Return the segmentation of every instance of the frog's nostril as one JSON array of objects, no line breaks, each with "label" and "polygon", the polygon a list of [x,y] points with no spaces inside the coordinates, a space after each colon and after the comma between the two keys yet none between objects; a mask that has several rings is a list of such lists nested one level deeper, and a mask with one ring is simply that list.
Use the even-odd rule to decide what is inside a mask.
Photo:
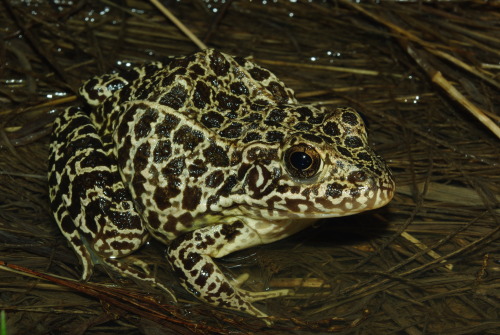
[{"label": "frog's nostril", "polygon": [[351,173],[350,173],[348,177],[348,181],[353,184],[363,182],[367,179],[367,176],[365,172],[361,171],[355,171]]}]

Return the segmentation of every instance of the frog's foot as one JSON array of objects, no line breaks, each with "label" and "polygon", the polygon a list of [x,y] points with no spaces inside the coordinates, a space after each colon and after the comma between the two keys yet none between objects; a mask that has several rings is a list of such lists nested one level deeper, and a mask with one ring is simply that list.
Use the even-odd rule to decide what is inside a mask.
[{"label": "frog's foot", "polygon": [[102,263],[104,263],[109,267],[121,274],[138,280],[159,288],[169,294],[173,301],[178,302],[172,290],[160,282],[151,272],[149,268],[147,263],[143,261],[132,256],[128,256],[120,259],[114,258],[107,258],[102,260]]},{"label": "frog's foot", "polygon": [[228,253],[253,245],[259,244],[260,240],[253,231],[248,231],[248,228],[238,220],[232,224],[223,224],[202,228],[183,235],[172,242],[168,251],[168,259],[183,286],[201,300],[213,305],[246,313],[264,319],[268,315],[253,306],[251,302],[288,295],[292,291],[286,289],[262,292],[252,292],[239,288],[248,277],[247,273],[232,280],[228,279],[213,261],[211,257],[221,257]]},{"label": "frog's foot", "polygon": [[289,289],[284,289],[276,290],[261,292],[254,292],[245,290],[240,288],[248,279],[250,274],[245,273],[240,275],[236,278],[231,280],[230,281],[233,287],[238,290],[241,294],[245,296],[247,301],[251,302],[268,299],[284,296],[294,295],[294,291]]}]

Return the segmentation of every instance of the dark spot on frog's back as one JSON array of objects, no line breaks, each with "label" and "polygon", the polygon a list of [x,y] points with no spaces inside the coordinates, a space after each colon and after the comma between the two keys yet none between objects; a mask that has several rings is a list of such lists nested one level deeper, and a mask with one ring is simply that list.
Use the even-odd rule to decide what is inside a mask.
[{"label": "dark spot on frog's back", "polygon": [[312,112],[309,108],[305,107],[302,107],[295,110],[295,112],[299,115],[298,119],[300,120],[298,121],[305,121],[311,117],[312,117],[313,113]]},{"label": "dark spot on frog's back", "polygon": [[201,118],[201,123],[207,127],[208,128],[220,128],[221,125],[224,120],[224,116],[217,112],[212,111],[210,112],[204,113]]},{"label": "dark spot on frog's back", "polygon": [[231,92],[236,95],[247,95],[249,94],[249,90],[248,89],[242,82],[238,81],[239,82],[235,82],[230,85]]},{"label": "dark spot on frog's back", "polygon": [[229,159],[225,149],[213,143],[211,143],[209,147],[203,151],[204,156],[206,160],[206,163],[211,165],[214,167],[225,167],[229,166]]},{"label": "dark spot on frog's back", "polygon": [[158,213],[154,211],[151,210],[147,212],[147,221],[149,226],[155,230],[159,228],[161,224]]},{"label": "dark spot on frog's back", "polygon": [[160,140],[155,147],[153,153],[153,158],[155,163],[160,163],[167,159],[171,156],[172,151],[171,144],[169,140]]},{"label": "dark spot on frog's back", "polygon": [[99,98],[99,90],[97,89],[96,88],[99,83],[99,80],[95,78],[92,79],[87,81],[81,89],[82,92],[86,93],[89,97],[90,100],[95,100],[99,99],[100,101],[104,100]]},{"label": "dark spot on frog's back", "polygon": [[122,79],[120,79],[116,78],[106,83],[106,86],[107,90],[112,92],[123,88],[126,84],[126,82]]},{"label": "dark spot on frog's back", "polygon": [[276,131],[268,131],[266,134],[266,141],[269,142],[281,142],[283,139],[284,135],[282,132]]},{"label": "dark spot on frog's back", "polygon": [[168,113],[165,113],[164,119],[159,123],[156,125],[155,132],[158,137],[164,137],[162,138],[169,137],[170,135],[170,131],[176,128],[181,120],[178,117]]},{"label": "dark spot on frog's back", "polygon": [[194,63],[196,64],[192,64],[189,68],[189,72],[194,74],[196,76],[192,78],[196,78],[198,76],[203,76],[206,72],[204,68],[199,65],[201,64]]},{"label": "dark spot on frog's back", "polygon": [[180,175],[185,167],[185,163],[184,158],[175,158],[170,161],[161,171],[163,176],[167,177],[172,176],[176,176]]},{"label": "dark spot on frog's back", "polygon": [[338,146],[337,149],[341,154],[347,157],[352,157],[352,152],[345,148],[340,146]]},{"label": "dark spot on frog's back", "polygon": [[219,92],[216,97],[216,101],[218,102],[218,106],[219,110],[224,110],[237,111],[239,107],[243,102],[240,98],[236,97],[237,96],[230,95],[224,92]]},{"label": "dark spot on frog's back", "polygon": [[210,66],[217,76],[218,76],[222,77],[227,75],[229,71],[230,64],[220,52],[214,51],[210,56]]},{"label": "dark spot on frog's back", "polygon": [[129,83],[131,83],[139,78],[139,73],[134,69],[123,69],[119,71],[119,76]]},{"label": "dark spot on frog's back", "polygon": [[257,141],[261,139],[262,138],[260,134],[255,132],[251,132],[247,134],[243,140],[244,143],[252,142],[253,141]]},{"label": "dark spot on frog's back", "polygon": [[205,137],[202,132],[195,130],[188,126],[184,125],[178,130],[174,133],[173,142],[179,144],[183,146],[184,151],[192,151],[197,145],[203,141]]},{"label": "dark spot on frog's back", "polygon": [[137,171],[141,171],[145,169],[148,163],[150,154],[150,146],[147,142],[140,145],[137,150],[135,156],[133,160],[134,170]]},{"label": "dark spot on frog's back", "polygon": [[286,112],[281,109],[273,109],[268,115],[265,121],[266,124],[268,125],[276,123],[280,123],[283,122],[286,117]]},{"label": "dark spot on frog's back", "polygon": [[227,197],[235,186],[236,186],[237,183],[237,179],[234,175],[230,175],[232,176],[227,177],[225,182],[218,191],[217,194],[220,195],[225,196]]},{"label": "dark spot on frog's back", "polygon": [[175,86],[172,89],[166,93],[160,98],[159,103],[165,105],[174,109],[177,110],[184,106],[187,96],[187,92],[185,88],[181,85],[180,84]]},{"label": "dark spot on frog's back", "polygon": [[157,205],[160,210],[164,210],[169,207],[171,206],[169,199],[176,197],[180,192],[179,188],[173,183],[169,183],[166,187],[157,187],[154,192],[153,197],[153,198]]},{"label": "dark spot on frog's back", "polygon": [[373,159],[373,157],[367,152],[361,152],[357,154],[357,156],[358,160],[362,160],[367,162],[371,162]]},{"label": "dark spot on frog's back", "polygon": [[304,122],[298,122],[294,127],[294,129],[302,131],[307,131],[311,129],[312,127],[312,125],[308,123]]},{"label": "dark spot on frog's back", "polygon": [[199,275],[194,282],[197,285],[200,287],[204,287],[205,286],[207,282],[207,278],[211,276],[214,270],[214,266],[215,265],[208,263],[204,265],[199,273]]},{"label": "dark spot on frog's back", "polygon": [[194,61],[196,56],[194,54],[187,56],[183,57],[179,57],[172,59],[172,60],[168,65],[170,70],[185,69],[190,65],[188,64],[192,63]]},{"label": "dark spot on frog's back", "polygon": [[217,187],[223,182],[224,178],[224,173],[220,170],[216,170],[206,177],[205,181],[205,185],[209,188],[215,188]]},{"label": "dark spot on frog's back", "polygon": [[188,210],[191,211],[195,210],[200,203],[200,200],[202,196],[202,192],[200,188],[195,186],[191,187],[187,186],[183,192],[182,207],[184,210]]},{"label": "dark spot on frog's back", "polygon": [[196,178],[202,176],[208,169],[205,163],[205,162],[200,159],[196,159],[192,164],[188,166],[189,175],[190,177],[194,177]]},{"label": "dark spot on frog's back", "polygon": [[242,128],[242,124],[237,122],[233,122],[233,123],[224,129],[219,132],[219,135],[225,138],[236,138],[240,137],[241,134],[243,129]]},{"label": "dark spot on frog's back", "polygon": [[[158,117],[158,112],[155,110],[148,108],[148,109],[144,111],[138,122],[136,124],[134,128],[135,136],[136,140],[138,140],[147,136],[148,136],[151,130],[151,124],[156,122]],[[141,110],[139,109],[141,108],[136,108],[136,113]]]},{"label": "dark spot on frog's back", "polygon": [[201,109],[211,102],[211,90],[207,84],[202,81],[197,81],[194,92],[193,97],[193,102],[195,106],[196,107]]},{"label": "dark spot on frog's back", "polygon": [[118,153],[117,158],[118,164],[121,169],[125,169],[126,165],[127,165],[132,144],[131,135],[127,135],[124,139],[120,138],[123,142],[122,146],[118,149]]},{"label": "dark spot on frog's back", "polygon": [[288,100],[288,96],[282,85],[276,82],[271,82],[267,87],[268,90],[272,93],[274,98],[276,99],[277,103],[286,103]]},{"label": "dark spot on frog's back", "polygon": [[258,81],[262,81],[268,79],[270,76],[270,72],[266,70],[260,68],[254,67],[248,71],[253,79],[257,80]]},{"label": "dark spot on frog's back", "polygon": [[358,117],[353,112],[347,111],[342,114],[342,121],[352,126],[355,126],[359,124]]}]

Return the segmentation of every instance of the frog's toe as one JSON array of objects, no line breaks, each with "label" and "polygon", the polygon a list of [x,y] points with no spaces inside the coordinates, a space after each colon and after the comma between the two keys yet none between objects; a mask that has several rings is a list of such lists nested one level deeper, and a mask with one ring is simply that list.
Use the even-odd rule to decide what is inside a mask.
[{"label": "frog's toe", "polygon": [[267,291],[255,292],[239,289],[240,292],[245,296],[247,301],[252,302],[257,301],[274,298],[285,296],[289,296],[294,294],[294,291],[290,289],[283,289]]},{"label": "frog's toe", "polygon": [[155,287],[159,288],[168,294],[174,302],[177,302],[175,295],[171,289],[160,282],[156,277],[149,269],[147,263],[132,256],[128,256],[120,259],[111,259],[113,258],[102,259],[105,264],[119,273],[138,280],[142,282],[146,282]]},{"label": "frog's toe", "polygon": [[249,274],[248,273],[244,273],[235,278],[230,280],[231,283],[233,287],[238,288],[248,280],[249,276]]}]

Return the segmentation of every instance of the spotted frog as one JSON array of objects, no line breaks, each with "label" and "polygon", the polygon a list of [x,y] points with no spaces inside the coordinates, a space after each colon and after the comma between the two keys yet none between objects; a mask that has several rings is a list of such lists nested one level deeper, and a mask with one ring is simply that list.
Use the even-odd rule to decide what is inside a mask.
[{"label": "spotted frog", "polygon": [[386,165],[369,147],[363,121],[353,108],[328,108],[299,104],[290,89],[271,72],[246,59],[208,49],[183,57],[173,57],[162,63],[156,62],[117,73],[103,75],[89,80],[79,90],[89,107],[69,107],[55,122],[50,148],[49,169],[50,200],[56,221],[83,264],[83,280],[89,279],[94,264],[104,264],[126,275],[149,282],[170,292],[168,285],[157,280],[146,265],[132,256],[151,236],[168,245],[167,258],[183,286],[200,299],[210,304],[263,317],[267,315],[252,305],[254,301],[291,294],[289,290],[254,292],[240,288],[246,277],[228,279],[212,260],[239,250],[280,240],[307,227],[316,219],[349,215],[383,206],[392,199],[395,184]]}]

